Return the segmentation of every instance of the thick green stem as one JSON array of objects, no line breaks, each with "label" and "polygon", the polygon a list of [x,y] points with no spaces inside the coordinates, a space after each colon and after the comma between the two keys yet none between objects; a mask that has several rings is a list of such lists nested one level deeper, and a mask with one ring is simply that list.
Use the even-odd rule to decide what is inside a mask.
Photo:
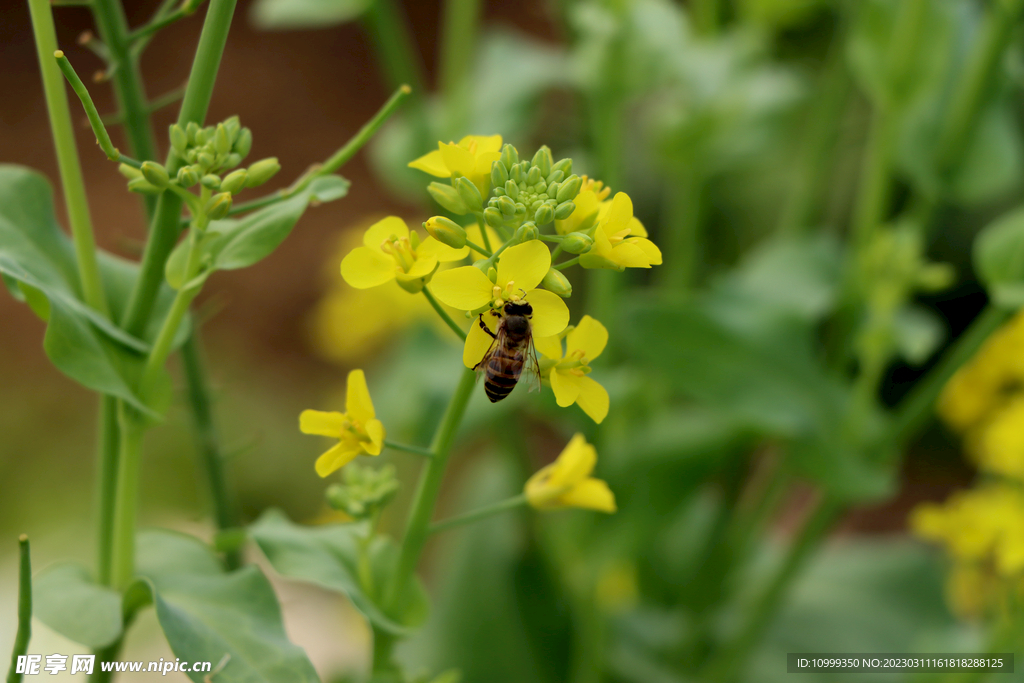
[{"label": "thick green stem", "polygon": [[666,266],[659,268],[656,274],[662,287],[671,291],[682,291],[692,287],[696,277],[696,267],[699,261],[700,227],[702,216],[702,197],[704,186],[704,174],[699,171],[695,164],[687,164],[687,168],[676,169],[665,189],[666,228],[662,237]]},{"label": "thick green stem", "polygon": [[110,586],[112,581],[113,530],[116,506],[116,490],[119,450],[119,430],[117,412],[117,398],[105,395],[101,397],[99,427],[98,461],[95,504],[97,509],[96,515],[97,531],[96,580],[103,585]]},{"label": "thick green stem", "polygon": [[885,108],[879,108],[873,114],[868,140],[861,169],[861,177],[853,219],[852,229],[857,244],[862,247],[870,242],[878,227],[885,219],[889,205],[891,190],[890,180],[897,129],[897,119]]},{"label": "thick green stem", "polygon": [[481,0],[446,0],[444,6],[442,43],[440,59],[440,86],[445,108],[445,120],[442,136],[457,139],[465,133],[470,121],[471,71],[473,66],[480,11]]},{"label": "thick green stem", "polygon": [[11,662],[7,677],[7,683],[20,683],[23,678],[23,674],[16,673],[18,657],[26,655],[31,635],[32,599],[30,544],[27,535],[22,534],[19,538],[19,551],[20,555],[19,570],[18,617],[18,625],[11,657]]},{"label": "thick green stem", "polygon": [[442,319],[458,337],[465,342],[467,335],[455,322],[430,292],[428,288],[424,286],[423,293],[428,301]]},{"label": "thick green stem", "polygon": [[96,248],[83,175],[80,166],[64,79],[54,58],[57,47],[56,34],[49,0],[28,0],[51,128],[57,155],[65,202],[73,240],[83,298],[88,305],[105,314],[109,314],[96,256]]},{"label": "thick green stem", "polygon": [[114,520],[111,577],[111,584],[115,589],[124,590],[134,577],[134,558],[136,517],[138,505],[139,479],[141,464],[141,447],[144,431],[141,417],[130,407],[121,402],[118,407],[118,422],[120,437],[117,480],[115,493],[116,505]]},{"label": "thick green stem", "polygon": [[429,449],[411,445],[384,440],[384,447],[403,452],[405,452],[429,458],[433,458],[433,452]]},{"label": "thick green stem", "polygon": [[453,443],[475,385],[476,374],[472,369],[464,368],[462,375],[434,437],[431,447],[434,455],[425,464],[412,506],[395,571],[385,604],[394,608],[415,569],[424,545],[429,535],[431,520]]},{"label": "thick green stem", "polygon": [[526,505],[527,501],[524,493],[494,504],[460,515],[449,518],[430,525],[429,530],[431,534],[467,524]]}]

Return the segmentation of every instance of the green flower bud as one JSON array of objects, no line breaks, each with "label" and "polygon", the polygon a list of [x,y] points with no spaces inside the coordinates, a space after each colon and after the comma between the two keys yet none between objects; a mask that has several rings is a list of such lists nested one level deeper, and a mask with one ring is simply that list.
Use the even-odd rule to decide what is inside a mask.
[{"label": "green flower bud", "polygon": [[190,188],[199,182],[200,175],[190,166],[186,166],[179,169],[176,177],[179,185],[184,188]]},{"label": "green flower bud", "polygon": [[535,154],[532,161],[532,166],[539,169],[541,176],[546,176],[552,172],[553,159],[550,150],[547,146],[541,146]]},{"label": "green flower bud", "polygon": [[560,271],[550,267],[549,270],[542,280],[541,285],[544,289],[550,291],[563,298],[570,298],[572,291],[571,284],[564,274]]},{"label": "green flower bud", "polygon": [[233,195],[239,193],[245,186],[248,176],[248,171],[244,169],[239,169],[228,174],[221,182],[220,189]]},{"label": "green flower bud", "polygon": [[145,194],[159,194],[162,190],[162,189],[151,184],[143,177],[140,177],[130,180],[127,185],[129,191]]},{"label": "green flower bud", "polygon": [[515,211],[513,215],[515,220],[520,221],[526,220],[527,212],[527,208],[523,204],[517,203],[515,206]]},{"label": "green flower bud", "polygon": [[508,197],[499,197],[498,205],[501,213],[507,216],[512,216],[516,213],[517,204]]},{"label": "green flower bud", "polygon": [[217,154],[226,154],[230,152],[232,145],[231,138],[224,124],[218,124],[215,130],[214,137],[214,148]]},{"label": "green flower bud", "polygon": [[543,204],[535,211],[534,220],[539,227],[551,223],[554,219],[554,211],[550,205]]},{"label": "green flower bud", "polygon": [[198,125],[194,122],[190,122],[186,125],[185,130],[187,137],[188,145],[193,146],[197,144],[197,134],[199,130]]},{"label": "green flower bud", "polygon": [[329,505],[334,509],[342,511],[356,519],[363,519],[373,516],[391,500],[399,489],[399,483],[395,475],[394,465],[387,465],[378,470],[353,463],[343,470],[344,484],[334,484],[327,489],[326,496]]},{"label": "green flower bud", "polygon": [[144,161],[141,166],[141,173],[150,184],[158,188],[165,188],[168,184],[170,179],[167,171],[165,167],[157,162],[149,161]]},{"label": "green flower bud", "polygon": [[489,200],[489,205],[494,205],[492,204],[496,197],[504,196],[506,193],[503,187],[492,187],[492,191],[495,196]]},{"label": "green flower bud", "polygon": [[227,217],[232,205],[232,195],[228,192],[222,192],[212,196],[207,203],[205,208],[207,216],[210,220],[219,220]]},{"label": "green flower bud", "polygon": [[270,157],[258,161],[248,167],[248,177],[246,181],[246,187],[251,188],[257,187],[265,183],[275,175],[279,171],[281,167],[276,157]]},{"label": "green flower bud", "polygon": [[517,164],[511,168],[510,167],[509,173],[510,179],[517,183],[521,182],[525,180],[525,174],[523,170],[521,165]]},{"label": "green flower bud", "polygon": [[454,185],[456,189],[468,208],[472,211],[481,211],[483,208],[483,199],[479,190],[473,182],[464,176],[454,179]]},{"label": "green flower bud", "polygon": [[559,170],[554,170],[546,178],[547,183],[559,183],[565,178],[565,174]]},{"label": "green flower bud", "polygon": [[186,153],[185,157],[186,161],[190,164],[195,164],[197,160],[198,156],[198,151],[194,148],[190,148]]},{"label": "green flower bud", "polygon": [[500,160],[505,167],[507,169],[511,172],[512,167],[519,162],[519,157],[516,148],[510,144],[504,144],[501,154]]},{"label": "green flower bud", "polygon": [[233,145],[233,151],[244,159],[250,152],[252,145],[252,134],[250,129],[246,128],[242,128],[239,133]]},{"label": "green flower bud", "polygon": [[500,209],[492,207],[488,207],[483,212],[486,224],[497,229],[505,223]]},{"label": "green flower bud", "polygon": [[575,204],[570,201],[559,203],[555,210],[555,216],[556,220],[565,220],[572,214],[575,209]]},{"label": "green flower bud", "polygon": [[537,239],[539,234],[537,227],[533,222],[526,222],[517,229],[514,238],[517,243],[521,243]]},{"label": "green flower bud", "polygon": [[241,128],[239,116],[235,115],[230,117],[223,122],[223,124],[227,132],[229,138],[233,144],[237,139]]},{"label": "green flower bud", "polygon": [[572,254],[581,254],[587,252],[592,248],[594,240],[587,234],[579,232],[572,232],[565,236],[561,243],[563,250]]},{"label": "green flower bud", "polygon": [[560,186],[559,182],[555,181],[550,182],[545,190],[545,194],[547,195],[547,198],[556,197],[557,193]]},{"label": "green flower bud", "polygon": [[514,200],[518,199],[519,193],[519,188],[517,182],[514,180],[508,180],[505,184],[504,188],[506,193],[510,199]]},{"label": "green flower bud", "polygon": [[221,181],[220,177],[214,174],[206,174],[200,178],[200,183],[205,187],[212,190],[218,190],[221,185]]},{"label": "green flower bud", "polygon": [[458,191],[452,186],[441,183],[435,181],[430,183],[427,188],[428,192],[437,203],[444,208],[458,215],[463,215],[469,212],[469,209]]},{"label": "green flower bud", "polygon": [[467,238],[465,229],[461,226],[447,218],[442,216],[435,216],[422,223],[428,234],[440,242],[456,249],[460,249],[466,245]]},{"label": "green flower bud", "polygon": [[196,130],[194,138],[195,140],[195,145],[200,147],[205,145],[212,137],[213,132],[211,128],[207,127],[208,128],[200,128]]},{"label": "green flower bud", "polygon": [[534,166],[530,168],[529,172],[526,177],[526,183],[531,186],[537,185],[542,179],[543,175],[539,167]]},{"label": "green flower bud", "polygon": [[119,173],[128,180],[134,180],[143,177],[140,170],[126,164],[122,163],[118,167]]},{"label": "green flower bud", "polygon": [[242,159],[241,155],[234,153],[229,153],[226,157],[223,163],[224,168],[229,169],[235,168],[241,163]]},{"label": "green flower bud", "polygon": [[188,146],[188,135],[185,130],[179,124],[174,124],[169,127],[169,136],[172,147],[178,155],[184,157]]},{"label": "green flower bud", "polygon": [[574,199],[579,193],[582,183],[582,179],[578,176],[574,174],[561,183],[558,191],[554,196],[559,204]]},{"label": "green flower bud", "polygon": [[572,173],[572,158],[564,158],[552,165],[552,172],[556,171],[560,171],[567,176]]},{"label": "green flower bud", "polygon": [[504,185],[509,179],[507,168],[499,161],[492,162],[491,176],[492,187],[499,187]]},{"label": "green flower bud", "polygon": [[198,153],[196,161],[202,167],[207,170],[211,169],[215,163],[215,159],[214,155],[207,151],[202,151]]}]

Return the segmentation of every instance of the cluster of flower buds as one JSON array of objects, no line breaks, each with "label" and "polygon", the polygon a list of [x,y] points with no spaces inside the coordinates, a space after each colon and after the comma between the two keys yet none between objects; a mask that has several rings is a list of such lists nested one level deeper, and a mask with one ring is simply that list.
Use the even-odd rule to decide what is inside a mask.
[{"label": "cluster of flower buds", "polygon": [[212,193],[205,206],[207,217],[214,220],[226,217],[232,205],[232,196],[247,188],[253,188],[265,183],[281,169],[278,160],[272,157],[255,162],[247,168],[237,168],[249,153],[252,145],[252,134],[250,129],[242,127],[236,115],[216,125],[201,128],[192,121],[185,127],[175,124],[170,126],[169,134],[172,149],[183,164],[172,179],[166,167],[154,161],[144,161],[139,169],[122,164],[119,171],[128,179],[128,190],[144,193],[160,193],[172,185],[187,189],[199,184],[206,192]]},{"label": "cluster of flower buds", "polygon": [[352,462],[343,470],[344,484],[332,484],[326,491],[327,501],[332,508],[345,513],[355,519],[363,519],[371,517],[388,503],[398,491],[399,485],[394,466],[387,465],[379,469],[361,466]]},{"label": "cluster of flower buds", "polygon": [[532,232],[557,220],[567,219],[576,208],[573,202],[582,187],[582,179],[571,173],[573,160],[566,158],[554,163],[549,147],[542,146],[530,161],[520,161],[517,150],[511,145],[505,144],[500,159],[492,164],[491,177],[493,197],[489,199],[487,207],[483,212],[487,224],[493,227],[514,227],[518,230],[526,229],[520,240],[530,239],[528,225],[532,224]]}]

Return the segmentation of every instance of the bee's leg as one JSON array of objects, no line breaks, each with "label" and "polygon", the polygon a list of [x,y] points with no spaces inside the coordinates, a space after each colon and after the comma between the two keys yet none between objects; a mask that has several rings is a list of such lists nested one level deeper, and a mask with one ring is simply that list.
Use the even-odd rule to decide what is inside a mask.
[{"label": "bee's leg", "polygon": [[479,324],[482,329],[492,338],[496,338],[496,334],[490,330],[486,324],[483,319],[483,314],[480,314],[479,319]]}]

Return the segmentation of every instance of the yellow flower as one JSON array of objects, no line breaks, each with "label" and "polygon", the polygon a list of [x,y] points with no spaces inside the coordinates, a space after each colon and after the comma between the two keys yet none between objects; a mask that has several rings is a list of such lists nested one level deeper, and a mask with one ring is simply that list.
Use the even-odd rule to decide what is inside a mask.
[{"label": "yellow flower", "polygon": [[452,142],[448,143],[438,142],[438,150],[429,153],[409,163],[409,167],[424,171],[436,177],[445,178],[459,176],[464,176],[471,180],[485,197],[488,191],[492,164],[499,159],[502,142],[502,135],[484,136],[470,136],[463,137],[457,144]]},{"label": "yellow flower", "polygon": [[635,219],[631,199],[624,193],[618,192],[612,201],[601,206],[597,215],[597,226],[593,230],[594,244],[590,251],[580,255],[580,265],[585,268],[598,268],[620,270],[629,267],[649,268],[662,263],[662,255],[657,246],[647,238],[647,234],[639,220]]},{"label": "yellow flower", "polygon": [[539,337],[535,339],[536,350],[543,356],[541,360],[541,373],[551,386],[559,406],[567,407],[575,403],[597,423],[601,423],[608,413],[609,399],[607,391],[587,374],[591,371],[588,363],[601,354],[607,343],[609,333],[600,322],[587,315],[565,336],[565,349],[560,336]]},{"label": "yellow flower", "polygon": [[346,413],[305,410],[300,414],[300,430],[304,433],[339,438],[339,443],[321,455],[316,462],[316,471],[323,478],[339,469],[362,453],[375,456],[380,454],[385,436],[385,430],[380,420],[376,419],[374,410],[363,371],[358,369],[350,372],[347,378]]},{"label": "yellow flower", "polygon": [[604,481],[590,477],[597,460],[596,448],[586,442],[582,434],[577,432],[554,462],[538,471],[527,481],[524,490],[528,503],[535,508],[542,510],[550,510],[567,507],[578,507],[611,513],[616,511],[614,496]]},{"label": "yellow flower", "polygon": [[1024,397],[1018,396],[1010,403],[1000,410],[980,429],[976,439],[974,449],[977,460],[983,469],[1019,480],[1024,480]]},{"label": "yellow flower", "polygon": [[[533,309],[531,324],[534,336],[554,336],[568,325],[569,311],[562,299],[549,291],[537,288],[550,267],[550,252],[544,244],[536,239],[505,249],[497,259],[495,282],[491,279],[475,266],[465,266],[437,273],[430,291],[444,304],[463,311],[499,310],[508,302],[526,301]],[[467,367],[473,367],[482,360],[493,339],[477,325],[472,325],[469,331],[464,349],[464,362]],[[496,318],[486,312],[483,319],[493,329]]]},{"label": "yellow flower", "polygon": [[576,208],[567,219],[555,221],[556,232],[563,235],[572,232],[588,230],[597,219],[599,211],[606,201],[611,191],[611,187],[605,187],[601,181],[596,181],[583,175],[581,189],[577,196],[573,201]]},{"label": "yellow flower", "polygon": [[341,276],[353,287],[363,289],[378,286],[394,280],[404,289],[411,292],[419,292],[437,268],[439,262],[459,261],[469,254],[468,248],[456,249],[443,244],[431,237],[421,238],[417,232],[411,232],[401,218],[391,216],[376,223],[367,230],[363,238],[364,245],[353,250],[341,262]]}]

